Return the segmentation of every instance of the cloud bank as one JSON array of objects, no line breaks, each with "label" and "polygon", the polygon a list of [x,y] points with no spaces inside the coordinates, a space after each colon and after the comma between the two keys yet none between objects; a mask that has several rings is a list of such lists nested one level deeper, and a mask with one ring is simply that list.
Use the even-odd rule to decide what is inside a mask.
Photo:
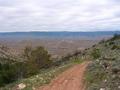
[{"label": "cloud bank", "polygon": [[0,31],[89,31],[104,30],[108,31],[113,30],[120,30],[119,28],[120,26],[120,0],[0,0]]}]

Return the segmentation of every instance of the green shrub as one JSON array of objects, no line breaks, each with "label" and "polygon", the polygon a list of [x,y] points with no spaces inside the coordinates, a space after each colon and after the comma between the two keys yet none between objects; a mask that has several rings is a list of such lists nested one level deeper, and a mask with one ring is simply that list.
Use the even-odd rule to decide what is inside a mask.
[{"label": "green shrub", "polygon": [[33,49],[30,47],[26,47],[24,51],[24,60],[25,58],[24,62],[21,62],[18,60],[15,61],[10,59],[11,58],[4,58],[0,57],[0,87],[13,82],[18,80],[21,79],[29,77],[38,73],[40,69],[45,68],[51,67],[50,66],[52,62],[50,59],[50,56],[46,50],[42,47],[37,47],[34,49]]},{"label": "green shrub", "polygon": [[25,57],[29,60],[27,60],[29,64],[33,65],[31,66],[36,65],[34,66],[40,68],[38,69],[42,68],[46,68],[50,66],[52,62],[52,60],[50,60],[50,56],[51,58],[50,54],[47,53],[49,52],[42,47],[37,47],[34,49],[32,49],[28,47],[26,47],[24,51],[24,53]]},{"label": "green shrub", "polygon": [[33,51],[32,49],[31,56],[31,60],[37,64],[39,68],[48,67],[49,67],[52,61],[50,60],[50,56],[46,50],[42,47],[39,47],[35,48]]},{"label": "green shrub", "polygon": [[0,86],[2,86],[6,84],[8,84],[17,80],[20,78],[21,78],[21,74],[19,73],[22,73],[21,63],[6,63],[4,64],[0,64]]},{"label": "green shrub", "polygon": [[91,54],[91,56],[94,58],[92,59],[96,59],[100,57],[101,55],[100,49],[95,48],[95,50],[94,48]]},{"label": "green shrub", "polygon": [[111,49],[113,50],[116,49],[120,49],[120,46],[116,45],[113,45]]},{"label": "green shrub", "polygon": [[108,45],[112,45],[116,44],[112,41],[108,43],[110,44]]},{"label": "green shrub", "polygon": [[47,49],[46,51],[44,47],[37,47],[35,48],[27,47],[24,49],[24,53],[23,53],[25,60],[26,58],[25,65],[25,72],[24,76],[27,77],[29,77],[38,73],[40,69],[45,68],[47,68],[51,66],[52,64],[52,60],[50,60],[50,57],[52,57],[48,54]]}]

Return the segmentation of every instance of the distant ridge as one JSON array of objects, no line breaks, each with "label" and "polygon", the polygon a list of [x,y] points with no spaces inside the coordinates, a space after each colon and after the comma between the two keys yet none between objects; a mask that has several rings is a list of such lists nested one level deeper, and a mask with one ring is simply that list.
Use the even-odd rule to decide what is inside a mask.
[{"label": "distant ridge", "polygon": [[101,31],[87,32],[70,32],[64,31],[56,32],[50,31],[52,32],[42,32],[36,31],[32,31],[30,32],[4,32],[0,33],[0,38],[30,38],[28,37],[33,38],[75,38],[88,37],[86,38],[91,37],[91,38],[96,37],[109,36],[113,36],[115,34],[120,34],[120,31]]}]

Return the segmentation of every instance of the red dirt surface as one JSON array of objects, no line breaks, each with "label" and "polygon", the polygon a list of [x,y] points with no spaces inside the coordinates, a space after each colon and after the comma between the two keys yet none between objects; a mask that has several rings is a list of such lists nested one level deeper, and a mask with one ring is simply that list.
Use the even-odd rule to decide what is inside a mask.
[{"label": "red dirt surface", "polygon": [[45,86],[39,88],[38,90],[85,90],[84,77],[84,73],[89,62],[86,61],[81,64],[75,66],[71,68],[64,72],[55,79],[49,84]]}]

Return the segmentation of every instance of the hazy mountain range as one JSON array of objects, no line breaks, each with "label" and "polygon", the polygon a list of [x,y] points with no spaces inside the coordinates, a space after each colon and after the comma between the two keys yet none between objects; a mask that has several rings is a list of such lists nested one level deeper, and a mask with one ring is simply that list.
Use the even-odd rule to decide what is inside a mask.
[{"label": "hazy mountain range", "polygon": [[0,33],[0,38],[16,38],[14,39],[21,38],[93,38],[97,37],[95,38],[104,37],[109,37],[114,35],[115,34],[120,34],[120,31],[102,31],[88,32],[66,32],[62,31],[64,32],[60,31],[62,32],[4,32]]}]

